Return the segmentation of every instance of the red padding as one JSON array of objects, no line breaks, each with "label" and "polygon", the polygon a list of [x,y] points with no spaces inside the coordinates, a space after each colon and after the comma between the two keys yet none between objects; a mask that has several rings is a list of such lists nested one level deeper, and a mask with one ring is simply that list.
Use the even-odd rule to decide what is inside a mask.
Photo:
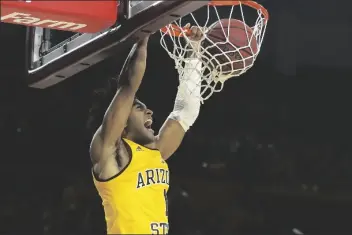
[{"label": "red padding", "polygon": [[60,30],[87,33],[93,33],[101,31],[113,25],[117,19],[117,1],[108,0],[106,1],[44,1],[40,0],[28,1],[17,1],[0,1],[1,5],[1,22],[25,25],[26,26],[31,26],[48,28]]}]

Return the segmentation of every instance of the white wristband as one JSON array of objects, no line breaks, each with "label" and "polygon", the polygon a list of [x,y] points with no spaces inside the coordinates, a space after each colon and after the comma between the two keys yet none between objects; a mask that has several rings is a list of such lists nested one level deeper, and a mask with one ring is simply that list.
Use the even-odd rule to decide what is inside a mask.
[{"label": "white wristband", "polygon": [[193,125],[199,114],[200,108],[200,93],[201,71],[202,65],[200,60],[195,58],[187,60],[184,68],[184,72],[180,76],[180,82],[177,93],[174,106],[174,110],[169,116],[170,119],[177,120],[181,125],[186,132],[192,125]]}]

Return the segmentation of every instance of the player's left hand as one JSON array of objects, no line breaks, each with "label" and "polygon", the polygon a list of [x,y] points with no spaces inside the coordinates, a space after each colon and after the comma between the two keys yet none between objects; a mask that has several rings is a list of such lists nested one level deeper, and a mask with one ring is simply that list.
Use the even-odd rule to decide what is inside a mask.
[{"label": "player's left hand", "polygon": [[194,50],[199,52],[201,47],[201,43],[205,37],[205,28],[194,26],[191,27],[190,23],[189,23],[185,25],[184,29],[185,29],[190,32],[187,35],[186,39],[190,44],[190,45],[193,49]]},{"label": "player's left hand", "polygon": [[200,27],[194,26],[191,27],[190,23],[188,23],[187,25],[186,23],[185,29],[189,30],[190,33],[189,33],[188,37],[193,41],[199,41],[203,39],[204,37],[204,33],[205,29]]}]

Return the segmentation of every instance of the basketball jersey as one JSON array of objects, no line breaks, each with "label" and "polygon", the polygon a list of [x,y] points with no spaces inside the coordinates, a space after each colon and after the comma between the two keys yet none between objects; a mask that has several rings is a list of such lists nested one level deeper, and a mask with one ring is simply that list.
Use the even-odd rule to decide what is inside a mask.
[{"label": "basketball jersey", "polygon": [[94,183],[101,198],[104,209],[108,234],[168,234],[167,193],[169,186],[169,172],[167,163],[163,160],[159,151],[146,148],[125,138],[124,140],[131,149],[132,155],[129,163],[124,170],[114,177],[106,181],[99,181],[93,176]]}]

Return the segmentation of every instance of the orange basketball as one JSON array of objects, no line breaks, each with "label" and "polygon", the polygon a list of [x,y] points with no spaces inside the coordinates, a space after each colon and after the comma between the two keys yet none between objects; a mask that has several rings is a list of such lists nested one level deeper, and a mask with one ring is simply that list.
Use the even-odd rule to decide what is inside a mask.
[{"label": "orange basketball", "polygon": [[[255,37],[253,37],[253,30],[247,25],[242,21],[235,19],[222,19],[213,25],[207,34],[208,39],[205,39],[203,46],[206,50],[212,56],[210,59],[214,66],[220,66],[223,73],[231,73],[235,68],[239,73],[240,70],[253,64],[254,60],[253,54],[254,56],[258,50],[257,45],[257,41]],[[215,42],[217,46],[213,46]]]}]

